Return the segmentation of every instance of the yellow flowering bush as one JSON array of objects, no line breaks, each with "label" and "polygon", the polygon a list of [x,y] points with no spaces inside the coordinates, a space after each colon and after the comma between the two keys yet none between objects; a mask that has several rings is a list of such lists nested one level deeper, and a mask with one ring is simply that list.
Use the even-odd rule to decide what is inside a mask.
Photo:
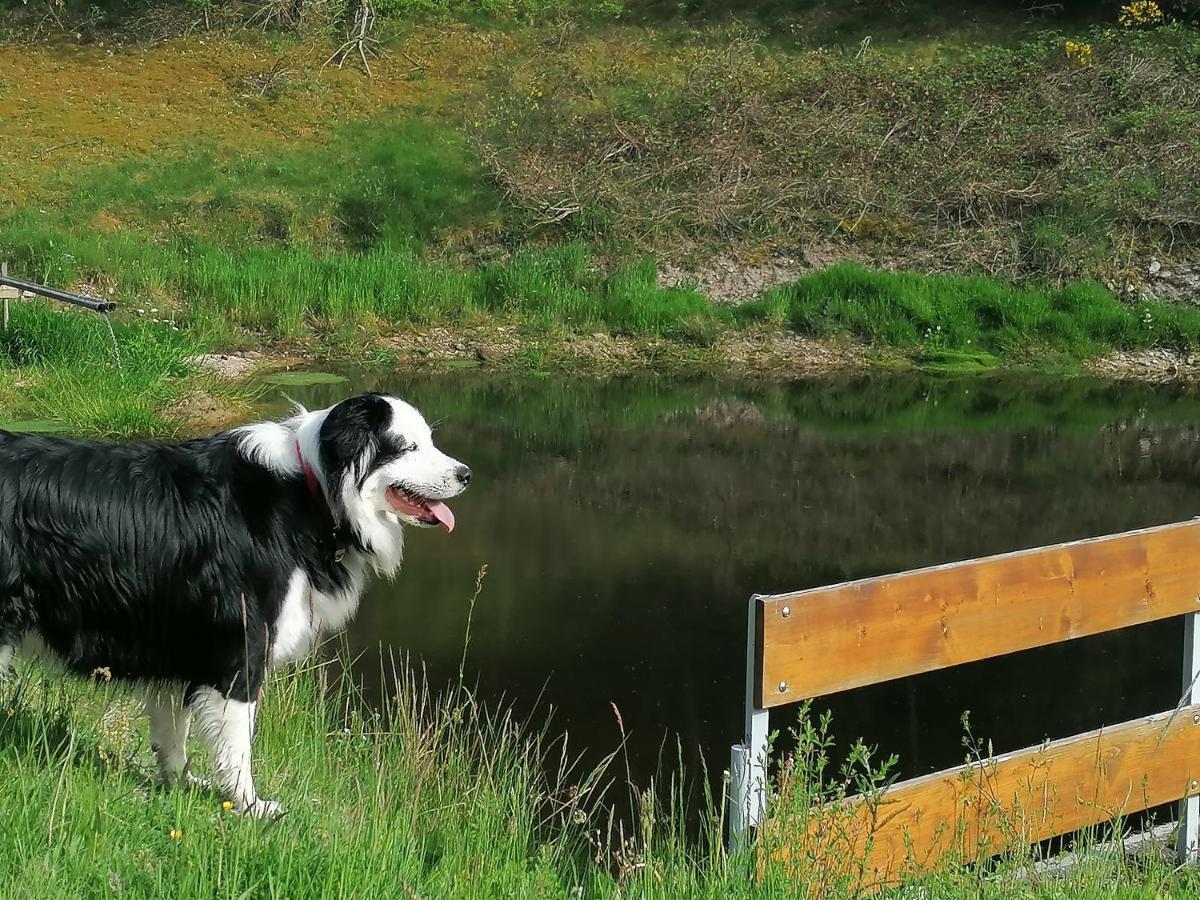
[{"label": "yellow flowering bush", "polygon": [[1122,5],[1118,20],[1123,27],[1130,28],[1158,24],[1162,22],[1164,17],[1162,10],[1155,0],[1136,0],[1123,6]]},{"label": "yellow flowering bush", "polygon": [[1089,43],[1079,43],[1068,40],[1065,44],[1065,50],[1067,58],[1080,66],[1087,67],[1092,64],[1093,45]]}]

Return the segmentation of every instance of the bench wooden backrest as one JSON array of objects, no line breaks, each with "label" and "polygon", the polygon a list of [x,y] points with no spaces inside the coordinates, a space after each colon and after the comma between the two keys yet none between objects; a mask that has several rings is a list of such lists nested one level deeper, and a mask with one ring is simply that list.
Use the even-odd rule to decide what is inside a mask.
[{"label": "bench wooden backrest", "polygon": [[[1180,708],[893,785],[879,799],[851,798],[838,806],[843,855],[857,856],[872,884],[892,884],[902,871],[931,866],[945,854],[968,859],[1002,850],[1015,839],[1033,842],[1184,797],[1180,850],[1194,860],[1200,829],[1200,690],[1192,691],[1200,665],[1196,628],[1200,615],[1200,519],[1175,524],[752,600],[747,675],[747,738],[735,747],[731,770],[731,838],[762,822],[766,793],[766,714],[771,708],[840,691],[1180,615],[1186,615],[1184,695]],[[771,853],[785,857],[810,834],[787,834],[787,822],[770,822]]]},{"label": "bench wooden backrest", "polygon": [[761,598],[761,674],[758,706],[768,708],[858,687],[1192,612],[1200,612],[1200,519],[1171,525],[862,580],[834,586]]}]

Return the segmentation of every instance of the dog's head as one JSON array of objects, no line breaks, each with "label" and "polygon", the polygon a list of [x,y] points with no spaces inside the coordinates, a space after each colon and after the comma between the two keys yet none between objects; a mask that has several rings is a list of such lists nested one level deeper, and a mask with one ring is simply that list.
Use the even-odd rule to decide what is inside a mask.
[{"label": "dog's head", "polygon": [[399,567],[403,548],[402,524],[454,529],[454,517],[445,501],[463,492],[470,479],[470,469],[434,447],[430,428],[418,411],[395,397],[374,392],[350,398],[324,410],[310,411],[299,406],[295,415],[283,422],[251,424],[234,431],[240,450],[247,458],[283,478],[308,477],[311,489],[322,494],[338,524],[349,529],[377,573],[392,574]]},{"label": "dog's head", "polygon": [[435,448],[430,428],[416,408],[394,397],[373,392],[345,400],[329,409],[320,426],[318,439],[320,468],[329,498],[337,503],[354,524],[387,523],[389,519],[416,526],[439,526],[447,532],[454,530],[455,518],[444,501],[460,494],[470,481],[470,468]]}]

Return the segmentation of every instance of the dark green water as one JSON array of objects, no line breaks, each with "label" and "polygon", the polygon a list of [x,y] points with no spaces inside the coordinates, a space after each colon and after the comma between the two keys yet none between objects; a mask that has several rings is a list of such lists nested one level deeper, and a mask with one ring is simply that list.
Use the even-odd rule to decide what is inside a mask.
[{"label": "dark green water", "polygon": [[[349,636],[368,681],[377,677],[379,644],[422,657],[435,684],[451,680],[457,672],[476,573],[485,563],[489,570],[475,612],[467,668],[485,697],[510,700],[523,712],[554,710],[552,731],[569,733],[570,746],[594,761],[619,746],[621,713],[633,777],[644,784],[660,762],[674,763],[677,736],[686,760],[723,768],[741,725],[745,607],[749,594],[783,591],[1180,520],[1200,512],[1200,392],[1088,381],[859,379],[750,385],[712,381],[500,379],[473,372],[421,377],[356,376],[349,384],[281,389],[302,402],[321,407],[362,388],[385,390],[408,399],[437,422],[439,446],[474,469],[472,488],[455,503],[456,532],[410,531],[404,568],[396,582],[373,585]],[[841,694],[816,703],[832,710],[834,731],[899,754],[905,776],[941,768],[962,759],[960,715],[970,709],[973,732],[999,752],[1169,708],[1179,698],[1182,627],[1168,621]],[[787,727],[793,719],[787,710],[773,714],[772,727]],[[272,394],[265,408],[283,413],[282,395]]]}]

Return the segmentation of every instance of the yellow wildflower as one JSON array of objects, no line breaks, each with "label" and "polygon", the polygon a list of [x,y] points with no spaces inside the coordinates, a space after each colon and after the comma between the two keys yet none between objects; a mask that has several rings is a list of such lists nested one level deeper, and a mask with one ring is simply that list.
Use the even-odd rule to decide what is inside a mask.
[{"label": "yellow wildflower", "polygon": [[1068,40],[1065,44],[1065,51],[1068,59],[1082,67],[1089,67],[1092,63],[1093,45],[1086,43],[1079,43]]},{"label": "yellow wildflower", "polygon": [[182,830],[173,829],[169,831],[169,836],[171,840],[176,841],[180,840],[182,837]]},{"label": "yellow wildflower", "polygon": [[1118,21],[1123,27],[1130,28],[1161,23],[1164,17],[1160,6],[1153,0],[1136,0],[1123,6],[1122,5]]},{"label": "yellow wildflower", "polygon": [[221,808],[225,811],[230,811],[233,809],[233,805],[232,801],[225,800],[221,805]]}]

